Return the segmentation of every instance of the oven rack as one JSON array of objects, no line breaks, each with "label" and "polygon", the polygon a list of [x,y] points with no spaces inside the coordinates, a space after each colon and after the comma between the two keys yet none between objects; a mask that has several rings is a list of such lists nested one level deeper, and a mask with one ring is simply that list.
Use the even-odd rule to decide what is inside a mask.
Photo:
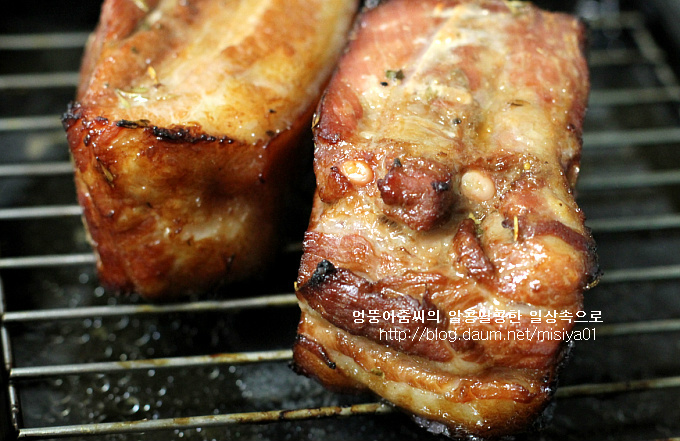
[{"label": "oven rack", "polygon": [[[19,439],[43,439],[76,436],[95,436],[261,423],[372,414],[379,415],[393,413],[392,408],[379,402],[369,402],[343,406],[329,406],[192,416],[146,420],[27,427],[23,425],[20,389],[26,381],[75,375],[197,366],[246,364],[291,360],[291,350],[283,349],[132,360],[38,366],[20,366],[15,362],[12,332],[13,326],[83,318],[175,314],[273,308],[296,305],[295,294],[288,293],[224,300],[198,301],[165,305],[127,304],[11,311],[6,308],[6,298],[14,294],[4,291],[0,277],[0,299],[1,303],[0,340],[7,382],[6,387],[11,417],[11,433]],[[615,66],[633,64],[647,64],[652,66],[659,80],[659,86],[639,88],[593,89],[590,106],[623,106],[644,103],[680,103],[680,86],[663,53],[652,37],[642,16],[635,12],[622,12],[613,19],[590,22],[592,28],[620,32],[625,29],[634,39],[636,49],[594,50],[590,53],[590,66]],[[680,146],[680,125],[668,127],[588,131],[584,137],[584,156],[593,151],[606,151],[638,146],[673,144]],[[579,183],[579,190],[584,193],[608,190],[680,186],[680,168],[669,170],[584,177]],[[669,376],[621,381],[567,385],[557,390],[557,400],[680,387],[680,371]],[[613,233],[634,233],[680,229],[680,212],[627,216],[602,217],[588,222],[595,235]],[[51,34],[0,35],[0,50],[51,50],[57,48],[82,47],[88,35],[80,32]],[[84,253],[19,256],[0,256],[0,276],[9,272],[33,268],[61,268],[94,264],[93,253]],[[601,285],[611,285],[680,279],[680,264],[605,269]],[[596,327],[598,337],[609,338],[647,333],[665,335],[680,331],[680,317],[665,319],[602,324]],[[58,72],[48,74],[0,75],[0,93],[17,89],[39,89],[77,85],[77,72]],[[0,207],[0,221],[49,220],[55,218],[81,216],[80,206],[74,204]],[[71,164],[67,161],[0,164],[0,179],[15,177],[52,177],[72,174]],[[59,131],[61,126],[57,115],[0,117],[0,132]],[[679,431],[664,439],[680,440]],[[298,249],[300,244],[292,244],[290,250]],[[588,295],[599,295],[597,289]]]}]

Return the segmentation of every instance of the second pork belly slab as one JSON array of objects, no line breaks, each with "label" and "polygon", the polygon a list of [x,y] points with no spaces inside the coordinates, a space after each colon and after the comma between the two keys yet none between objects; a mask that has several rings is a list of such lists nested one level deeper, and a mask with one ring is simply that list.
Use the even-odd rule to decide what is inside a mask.
[{"label": "second pork belly slab", "polygon": [[244,279],[261,269],[274,257],[290,181],[300,174],[298,137],[309,127],[312,112],[343,47],[357,8],[357,1],[242,0],[238,1],[108,0],[103,3],[99,26],[89,41],[81,71],[81,80],[76,101],[63,118],[74,162],[78,197],[96,255],[101,283],[117,291],[135,291],[149,298],[160,299],[206,291],[221,283]]},{"label": "second pork belly slab", "polygon": [[582,24],[573,17],[545,12],[527,3],[496,1],[425,1],[391,0],[364,12],[320,106],[315,124],[315,167],[317,190],[297,284],[302,314],[294,354],[298,370],[335,389],[371,390],[409,413],[432,430],[455,435],[497,437],[529,429],[548,403],[567,344],[564,337],[582,309],[582,293],[599,275],[593,241],[572,195],[579,168],[582,126],[589,87]]}]

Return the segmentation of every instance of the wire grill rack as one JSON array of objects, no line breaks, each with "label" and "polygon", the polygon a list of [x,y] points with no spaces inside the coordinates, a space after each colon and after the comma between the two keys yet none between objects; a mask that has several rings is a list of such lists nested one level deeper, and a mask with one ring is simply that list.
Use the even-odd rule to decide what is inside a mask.
[{"label": "wire grill rack", "polygon": [[[428,436],[396,415],[392,408],[369,397],[338,397],[286,369],[298,310],[290,288],[295,272],[287,273],[280,285],[262,287],[253,295],[239,295],[242,289],[221,297],[152,306],[135,297],[113,298],[95,283],[94,258],[85,241],[71,180],[71,166],[57,113],[42,114],[39,107],[14,114],[3,107],[0,116],[0,290],[2,313],[0,328],[7,411],[5,435],[25,439],[108,437],[112,439],[154,439],[155,432],[190,439],[269,439],[424,439]],[[553,422],[541,435],[529,435],[529,439],[680,439],[680,286],[680,191],[680,85],[640,14],[630,11],[591,21],[591,61],[593,89],[586,129],[579,203],[590,217],[605,272],[601,285],[587,295],[586,308],[604,313],[590,340],[579,342],[557,393]],[[78,57],[74,57],[73,72],[0,73],[0,96],[10,102],[24,102],[56,93],[58,98],[74,94]],[[0,56],[24,51],[29,55],[81,51],[88,34],[70,33],[0,35]],[[293,245],[286,256],[294,268],[300,253]]]}]

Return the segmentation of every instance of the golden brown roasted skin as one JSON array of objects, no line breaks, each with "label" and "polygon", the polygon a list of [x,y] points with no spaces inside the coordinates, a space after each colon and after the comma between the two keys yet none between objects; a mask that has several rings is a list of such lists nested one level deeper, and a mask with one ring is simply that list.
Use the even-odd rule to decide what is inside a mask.
[{"label": "golden brown roasted skin", "polygon": [[497,0],[391,0],[364,12],[321,104],[315,123],[315,167],[317,190],[297,284],[297,294],[302,312],[294,354],[298,370],[335,389],[370,390],[408,412],[432,431],[457,436],[493,438],[527,430],[543,411],[553,393],[558,369],[578,313],[582,313],[582,293],[598,276],[593,240],[573,196],[581,146],[582,125],[589,86],[584,47],[584,27],[573,17],[541,11],[530,4]]},{"label": "golden brown roasted skin", "polygon": [[90,39],[83,62],[77,98],[63,118],[73,159],[78,197],[96,253],[101,283],[120,291],[136,291],[149,298],[163,298],[206,291],[218,283],[242,279],[254,273],[272,257],[288,182],[294,178],[300,154],[297,143],[300,133],[308,128],[315,105],[344,45],[357,7],[355,0],[246,0],[225,2],[217,0],[105,0],[97,30]]}]

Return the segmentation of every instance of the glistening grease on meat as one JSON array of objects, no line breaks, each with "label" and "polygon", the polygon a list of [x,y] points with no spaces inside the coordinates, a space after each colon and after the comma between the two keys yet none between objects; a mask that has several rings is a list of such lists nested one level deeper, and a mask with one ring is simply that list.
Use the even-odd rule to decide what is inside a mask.
[{"label": "glistening grease on meat", "polygon": [[560,365],[569,346],[565,336],[582,310],[582,294],[599,276],[593,240],[572,192],[578,172],[582,127],[589,86],[584,50],[585,27],[572,16],[542,11],[528,3],[493,0],[389,0],[364,11],[318,109],[314,130],[317,190],[297,283],[297,295],[302,312],[293,356],[299,372],[314,377],[333,390],[370,390],[412,415],[416,421],[434,432],[457,436],[496,438],[534,428],[553,394]]},{"label": "glistening grease on meat", "polygon": [[101,283],[120,291],[134,291],[153,299],[206,291],[220,283],[242,279],[254,273],[273,257],[289,184],[301,165],[297,139],[309,126],[315,106],[342,49],[357,8],[357,0],[184,0],[105,0],[98,27],[90,39],[84,56],[77,98],[63,118],[75,167],[75,182],[86,225],[96,253]]}]

